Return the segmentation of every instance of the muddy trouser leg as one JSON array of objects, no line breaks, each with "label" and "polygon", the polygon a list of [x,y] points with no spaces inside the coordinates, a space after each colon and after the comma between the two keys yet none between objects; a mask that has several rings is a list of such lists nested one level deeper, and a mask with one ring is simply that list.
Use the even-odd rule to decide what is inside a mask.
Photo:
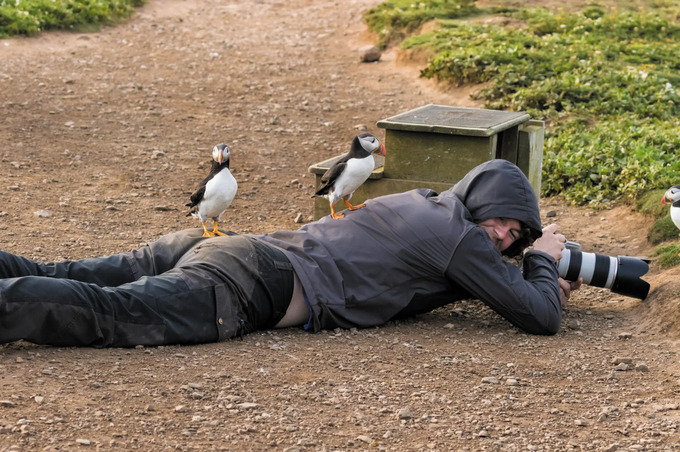
[{"label": "muddy trouser leg", "polygon": [[80,260],[49,263],[37,262],[24,257],[0,251],[0,278],[7,278],[25,276],[42,276],[54,278],[63,278],[92,283],[103,287],[108,286],[115,286],[136,280],[143,276],[158,275],[172,268],[183,254],[202,240],[203,228],[194,228],[166,235],[154,242],[133,251],[104,257],[89,258]]},{"label": "muddy trouser leg", "polygon": [[197,247],[174,268],[158,276],[147,277],[115,287],[101,287],[95,284],[65,279],[30,276],[0,280],[0,343],[23,339],[39,344],[60,345],[87,345],[95,347],[202,343],[223,340],[254,330],[273,326],[284,314],[292,294],[293,276],[290,264],[280,252],[267,247],[261,250],[252,244],[253,240],[240,237],[233,246]]}]

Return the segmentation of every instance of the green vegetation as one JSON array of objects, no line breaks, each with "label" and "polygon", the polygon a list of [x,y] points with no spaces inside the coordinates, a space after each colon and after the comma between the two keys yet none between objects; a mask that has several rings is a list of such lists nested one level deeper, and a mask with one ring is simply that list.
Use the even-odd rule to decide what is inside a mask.
[{"label": "green vegetation", "polygon": [[379,46],[384,47],[392,42],[403,40],[407,35],[412,33],[425,23],[434,19],[451,19],[461,17],[467,17],[480,11],[475,7],[475,0],[429,0],[425,2],[416,2],[409,0],[387,0],[366,12],[364,17],[369,27],[380,35]]},{"label": "green vegetation", "polygon": [[666,268],[675,266],[680,264],[680,245],[674,243],[670,244],[657,247],[654,253],[654,256],[658,257],[657,263],[663,268]]},{"label": "green vegetation", "polygon": [[[474,18],[454,19],[438,16],[438,26],[428,33],[404,39],[401,48],[419,50],[435,56],[420,75],[456,85],[468,83],[483,84],[478,94],[488,108],[528,112],[533,117],[547,121],[542,188],[544,195],[560,194],[575,203],[596,206],[613,199],[632,199],[652,189],[664,189],[680,180],[680,161],[675,157],[680,151],[680,43],[680,6],[656,0],[651,10],[622,11],[593,6],[571,13],[553,12],[543,8],[530,8],[511,10],[480,11],[467,1],[462,9],[475,14]],[[372,29],[383,34],[386,23],[402,26],[399,19],[391,17],[389,21],[366,16]],[[414,3],[402,13],[404,18],[417,16],[415,10],[427,11],[430,1]],[[451,7],[457,2],[453,1],[441,2]],[[479,20],[479,13],[486,13],[485,20]],[[371,11],[376,14],[386,2]]]},{"label": "green vegetation", "polygon": [[5,38],[16,35],[24,35],[31,36],[41,31],[52,30],[77,30],[90,29],[104,23],[111,23],[128,17],[134,12],[134,8],[143,5],[147,0],[0,0],[0,38]]}]

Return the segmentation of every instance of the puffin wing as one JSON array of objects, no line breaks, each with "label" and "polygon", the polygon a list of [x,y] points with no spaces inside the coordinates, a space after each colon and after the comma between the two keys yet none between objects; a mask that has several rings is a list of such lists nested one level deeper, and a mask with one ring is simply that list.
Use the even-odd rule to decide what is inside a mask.
[{"label": "puffin wing", "polygon": [[[198,205],[203,199],[205,194],[207,182],[213,177],[210,175],[201,181],[198,186],[195,192],[191,195],[190,200],[192,202],[185,204],[192,209]],[[192,212],[188,212],[187,216],[190,216]]]},{"label": "puffin wing", "polygon": [[322,196],[328,193],[332,187],[334,183],[347,167],[347,159],[348,158],[344,157],[328,169],[323,175],[321,179],[321,183],[319,188],[315,194],[315,196]]}]

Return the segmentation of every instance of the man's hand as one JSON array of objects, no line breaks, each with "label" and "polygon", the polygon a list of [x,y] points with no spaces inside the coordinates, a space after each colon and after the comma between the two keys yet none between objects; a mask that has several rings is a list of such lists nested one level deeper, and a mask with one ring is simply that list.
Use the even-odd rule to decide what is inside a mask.
[{"label": "man's hand", "polygon": [[560,277],[558,281],[560,287],[561,297],[562,304],[566,303],[569,299],[572,291],[577,290],[581,287],[583,280],[584,279],[580,278],[574,282],[567,281]]},{"label": "man's hand", "polygon": [[533,248],[535,250],[544,252],[552,256],[555,261],[562,259],[562,252],[565,248],[566,236],[557,233],[558,225],[554,223],[542,229],[544,230],[541,237],[534,241]]}]

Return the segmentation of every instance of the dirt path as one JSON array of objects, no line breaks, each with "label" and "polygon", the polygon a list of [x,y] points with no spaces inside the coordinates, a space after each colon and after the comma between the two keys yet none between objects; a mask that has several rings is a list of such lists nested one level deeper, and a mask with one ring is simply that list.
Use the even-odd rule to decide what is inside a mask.
[{"label": "dirt path", "polygon": [[[554,338],[523,335],[476,303],[462,303],[410,321],[369,330],[335,331],[311,335],[295,329],[254,334],[241,341],[200,346],[100,350],[39,347],[24,343],[0,346],[0,450],[319,450],[627,450],[680,450],[680,349],[678,338],[680,285],[666,282],[678,275],[653,268],[649,276],[655,292],[643,303],[588,286],[566,309],[563,330]],[[206,170],[212,145],[224,141],[230,144],[239,193],[225,220],[234,231],[263,232],[278,228],[294,228],[296,215],[310,216],[313,179],[306,167],[344,151],[361,124],[382,137],[377,120],[429,103],[474,106],[464,93],[439,91],[434,85],[417,80],[417,68],[397,66],[393,51],[376,64],[360,64],[357,49],[366,40],[360,14],[376,0],[151,0],[129,23],[91,35],[51,34],[35,38],[0,41],[1,170],[0,175],[2,249],[42,260],[73,259],[132,249],[169,231],[197,225],[183,213],[189,195]],[[563,205],[559,200],[543,200],[544,214],[553,209],[564,230],[587,250],[610,254],[650,255],[645,240],[647,221],[622,208],[596,213]],[[630,361],[629,371],[616,366],[620,360]]]}]

